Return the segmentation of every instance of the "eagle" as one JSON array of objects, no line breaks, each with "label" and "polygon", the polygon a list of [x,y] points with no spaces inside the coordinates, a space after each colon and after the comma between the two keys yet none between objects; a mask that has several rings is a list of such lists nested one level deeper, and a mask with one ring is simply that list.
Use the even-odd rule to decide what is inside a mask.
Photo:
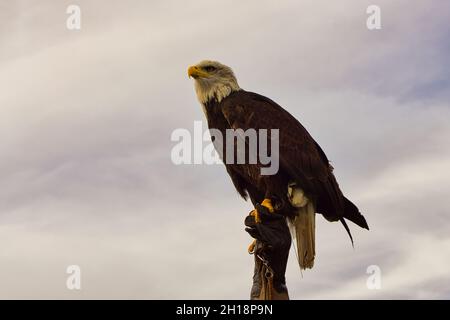
[{"label": "eagle", "polygon": [[[320,214],[330,222],[341,221],[353,244],[353,240],[346,219],[365,229],[369,229],[367,222],[355,204],[343,195],[326,154],[299,121],[274,101],[262,95],[244,90],[239,87],[235,74],[231,68],[217,61],[204,60],[188,68],[188,76],[194,79],[195,92],[205,114],[209,129],[219,130],[225,137],[229,130],[266,130],[270,132],[277,130],[279,166],[275,174],[262,174],[261,168],[265,166],[261,161],[251,162],[223,161],[236,190],[245,200],[250,199],[254,206],[258,204],[264,206],[271,212],[280,213],[286,217],[290,228],[296,239],[300,268],[313,268],[315,255],[315,215]],[[227,153],[234,151],[213,139],[213,145],[222,159],[227,159]],[[256,208],[253,212],[257,220],[258,214]],[[247,148],[249,142],[244,138]],[[246,152],[251,152],[249,147]]]}]

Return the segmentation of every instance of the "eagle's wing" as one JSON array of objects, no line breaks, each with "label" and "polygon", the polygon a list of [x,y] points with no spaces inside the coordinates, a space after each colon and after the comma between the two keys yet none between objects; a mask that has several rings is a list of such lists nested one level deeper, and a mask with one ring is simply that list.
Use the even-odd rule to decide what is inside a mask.
[{"label": "eagle's wing", "polygon": [[222,104],[222,111],[231,128],[246,130],[252,128],[256,130],[263,129],[279,129],[279,147],[280,169],[287,173],[300,184],[305,191],[317,197],[322,204],[323,212],[319,211],[320,202],[318,208],[318,212],[322,213],[327,219],[335,221],[342,217],[344,212],[344,198],[340,190],[326,156],[322,150],[306,130],[295,118],[273,101],[261,95],[244,91],[240,91],[226,99]]}]

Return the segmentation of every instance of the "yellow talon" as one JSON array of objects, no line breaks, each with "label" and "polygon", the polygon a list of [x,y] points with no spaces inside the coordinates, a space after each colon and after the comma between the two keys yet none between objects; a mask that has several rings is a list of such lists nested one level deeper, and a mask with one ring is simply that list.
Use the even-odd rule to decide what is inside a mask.
[{"label": "yellow talon", "polygon": [[[272,205],[271,200],[266,198],[266,200],[265,198],[261,204],[261,205],[265,207],[269,210],[270,213],[273,213],[275,211]],[[261,223],[261,219],[257,210],[255,209],[251,211],[249,215],[255,217],[255,222],[257,223]],[[255,240],[249,245],[248,249],[248,253],[253,255],[256,244],[256,240]]]},{"label": "yellow talon", "polygon": [[265,198],[261,204],[261,205],[265,207],[270,211],[268,212],[273,213],[275,211],[273,207],[270,199],[266,198],[266,200]]},{"label": "yellow talon", "polygon": [[[269,199],[264,199],[261,205],[265,207],[269,210],[270,213],[272,213],[275,211],[271,203],[271,200]],[[261,219],[257,210],[255,209],[250,212],[250,215],[255,217],[255,221],[256,223],[260,223],[261,221]]]},{"label": "yellow talon", "polygon": [[248,249],[248,253],[251,254],[255,253],[254,252],[254,251],[256,244],[256,240],[252,240],[254,241],[249,245]]},{"label": "yellow talon", "polygon": [[250,214],[250,215],[255,217],[255,221],[256,223],[260,223],[261,221],[258,211],[255,209],[251,211]]}]

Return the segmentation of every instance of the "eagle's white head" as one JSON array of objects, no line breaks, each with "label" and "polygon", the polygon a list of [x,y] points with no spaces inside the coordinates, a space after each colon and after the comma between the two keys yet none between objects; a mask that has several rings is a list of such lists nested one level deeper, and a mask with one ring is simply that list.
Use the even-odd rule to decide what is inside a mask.
[{"label": "eagle's white head", "polygon": [[195,90],[200,103],[205,104],[214,99],[219,102],[220,102],[226,97],[234,91],[240,90],[237,80],[232,69],[231,68],[216,61],[205,60],[188,68],[188,76],[194,78],[195,82]]}]

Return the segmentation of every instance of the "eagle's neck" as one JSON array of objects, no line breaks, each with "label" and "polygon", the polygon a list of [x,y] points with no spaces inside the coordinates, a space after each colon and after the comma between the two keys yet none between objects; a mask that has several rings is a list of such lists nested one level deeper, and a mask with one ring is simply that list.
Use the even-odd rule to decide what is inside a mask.
[{"label": "eagle's neck", "polygon": [[195,89],[199,102],[203,105],[205,105],[212,101],[221,102],[225,98],[229,96],[232,92],[241,90],[236,81],[233,79],[228,81],[222,82],[217,82],[211,83],[207,81],[195,81]]}]

